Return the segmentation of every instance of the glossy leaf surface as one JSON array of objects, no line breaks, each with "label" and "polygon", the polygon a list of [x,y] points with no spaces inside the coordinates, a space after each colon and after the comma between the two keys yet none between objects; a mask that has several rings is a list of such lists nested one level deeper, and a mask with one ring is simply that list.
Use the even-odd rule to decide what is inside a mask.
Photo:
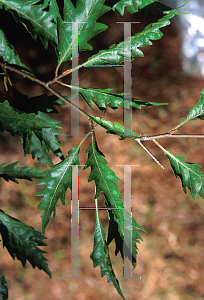
[{"label": "glossy leaf surface", "polygon": [[9,253],[14,260],[16,256],[16,258],[21,261],[22,265],[25,266],[27,259],[35,269],[36,265],[40,270],[43,269],[51,278],[51,273],[46,262],[46,258],[41,253],[47,253],[36,246],[46,246],[46,243],[42,240],[46,238],[44,237],[41,232],[37,231],[32,227],[27,225],[19,220],[7,215],[4,211],[0,210],[0,232],[2,237],[3,247],[6,247]]},{"label": "glossy leaf surface", "polygon": [[[73,57],[80,51],[87,50],[92,50],[92,46],[87,43],[90,39],[99,33],[107,28],[107,25],[96,22],[99,17],[103,14],[110,10],[110,8],[104,5],[105,0],[91,0],[87,1],[77,0],[76,5],[76,9],[70,0],[65,0],[64,3],[63,15],[64,19],[58,18],[59,40],[59,44],[57,48],[59,58],[58,61],[58,69],[62,62],[69,60]],[[78,49],[76,49],[76,53],[71,54],[74,43],[78,43]]]},{"label": "glossy leaf surface", "polygon": [[186,193],[186,189],[187,187],[190,191],[192,198],[195,200],[197,193],[203,198],[204,198],[204,175],[200,170],[201,165],[193,164],[188,162],[184,162],[185,158],[175,155],[174,155],[168,151],[165,150],[165,154],[169,160],[174,173],[175,177],[179,177],[182,183],[182,187],[184,192]]},{"label": "glossy leaf surface", "polygon": [[[123,256],[123,250],[119,244],[119,236],[125,242],[132,255],[132,263],[134,268],[136,265],[137,243],[142,239],[136,229],[140,229],[145,231],[142,227],[137,224],[135,219],[130,216],[124,209],[124,204],[120,197],[121,195],[115,182],[120,180],[111,169],[106,165],[107,161],[103,157],[99,155],[96,149],[95,143],[93,140],[87,150],[88,154],[88,159],[84,168],[85,169],[91,166],[91,172],[88,181],[94,180],[96,185],[95,198],[96,199],[100,198],[100,194],[102,191],[105,198],[105,203],[106,207],[110,209],[109,215],[111,218],[111,223],[109,223],[109,244],[115,237],[116,243],[116,247],[118,246],[121,253]],[[132,236],[132,244],[130,238],[128,238]]]},{"label": "glossy leaf surface", "polygon": [[11,64],[16,65],[27,71],[28,71],[27,67],[25,65],[18,55],[18,54],[16,51],[7,39],[3,31],[0,28],[0,56],[2,59],[4,63],[8,63]]},{"label": "glossy leaf surface", "polygon": [[78,145],[71,149],[68,153],[66,159],[62,162],[56,165],[50,170],[44,172],[45,177],[36,183],[38,185],[46,185],[38,192],[37,192],[36,196],[44,196],[37,208],[39,210],[44,210],[43,214],[41,215],[42,221],[42,229],[44,233],[46,227],[50,220],[52,214],[53,212],[55,217],[56,205],[60,197],[62,204],[65,204],[65,198],[67,189],[70,188],[71,190],[72,182],[72,167],[75,165],[80,165],[78,155],[80,150],[80,146]]},{"label": "glossy leaf surface", "polygon": [[53,119],[44,113],[39,111],[37,115],[33,113],[28,114],[17,110],[10,105],[7,100],[5,102],[0,104],[0,116],[1,114],[0,123],[0,131],[8,130],[13,136],[17,135],[23,138],[23,146],[25,154],[32,153],[33,157],[37,156],[40,162],[43,161],[50,166],[53,165],[50,157],[48,153],[51,149],[55,155],[56,154],[62,158],[61,150],[59,148],[61,145],[55,136],[61,134],[56,128],[62,128],[56,124],[60,122]]},{"label": "glossy leaf surface", "polygon": [[142,106],[147,107],[153,106],[166,105],[166,103],[146,102],[139,99],[130,98],[124,97],[124,93],[118,94],[120,93],[114,93],[113,94],[112,89],[100,89],[88,88],[84,88],[78,87],[80,88],[75,88],[80,91],[79,92],[79,93],[93,111],[93,103],[95,103],[98,108],[99,108],[105,115],[107,106],[110,107],[116,111],[117,111],[118,106],[128,109],[131,106],[135,108],[141,109]]},{"label": "glossy leaf surface", "polygon": [[124,10],[125,8],[132,14],[137,12],[147,6],[153,3],[158,2],[157,0],[121,0],[117,2],[112,8],[115,12],[116,8],[120,13],[123,17],[124,13]]},{"label": "glossy leaf surface", "polygon": [[44,177],[43,172],[38,172],[29,167],[16,167],[16,165],[20,162],[15,162],[4,167],[5,163],[1,164],[0,165],[0,177],[7,181],[11,180],[17,183],[18,183],[17,179],[24,179],[32,181],[32,178],[42,178]]},{"label": "glossy leaf surface", "polygon": [[99,216],[98,212],[98,208],[96,206],[96,221],[94,237],[94,241],[93,250],[90,256],[91,260],[92,258],[94,268],[98,266],[100,266],[101,273],[101,277],[103,277],[107,274],[107,283],[112,282],[118,293],[121,297],[124,300],[126,300],[125,299],[120,288],[119,282],[117,279],[113,269],[112,266],[109,254],[108,246],[106,241],[105,238],[105,232],[102,226]]},{"label": "glossy leaf surface", "polygon": [[112,123],[111,121],[106,121],[98,117],[94,117],[90,115],[89,116],[90,118],[99,125],[107,130],[107,132],[105,133],[112,134],[120,136],[121,141],[122,140],[126,138],[130,138],[135,139],[138,137],[140,137],[141,136],[137,134],[132,131],[131,129],[127,128],[123,129],[125,128],[120,124],[116,122]]},{"label": "glossy leaf surface", "polygon": [[21,22],[24,26],[30,33],[36,41],[38,35],[40,37],[45,47],[47,48],[49,42],[51,42],[56,45],[58,41],[57,36],[57,27],[54,21],[55,15],[56,12],[49,8],[49,3],[53,0],[47,0],[42,3],[38,0],[31,0],[27,1],[21,0],[0,0],[0,10],[3,6],[7,11],[11,12],[17,22]]},{"label": "glossy leaf surface", "polygon": [[99,51],[98,53],[90,57],[85,64],[88,65],[103,65],[110,64],[119,65],[124,62],[124,57],[126,57],[126,60],[132,61],[134,57],[142,57],[144,56],[143,52],[138,48],[142,47],[152,45],[151,40],[157,40],[161,38],[163,34],[160,30],[160,28],[164,27],[170,24],[169,19],[173,17],[177,14],[179,14],[178,9],[168,11],[168,14],[163,17],[156,22],[149,25],[145,27],[142,31],[137,33],[129,38],[131,45],[131,49],[128,47],[129,43],[125,44],[124,41],[119,43],[120,44],[113,45],[108,49]]}]

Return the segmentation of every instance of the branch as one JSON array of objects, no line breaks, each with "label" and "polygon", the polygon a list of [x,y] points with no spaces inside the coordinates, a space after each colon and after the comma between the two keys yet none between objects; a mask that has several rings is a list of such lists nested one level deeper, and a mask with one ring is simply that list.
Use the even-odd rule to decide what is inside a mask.
[{"label": "branch", "polygon": [[51,84],[53,84],[58,81],[60,81],[58,80],[73,72],[85,66],[86,64],[87,63],[82,63],[84,64],[79,65],[73,69],[69,69],[63,72],[61,75],[57,76],[52,80],[47,82],[46,84],[47,86]]},{"label": "branch", "polygon": [[151,140],[159,147],[163,150],[165,150],[156,140],[156,139],[163,138],[199,138],[204,138],[204,134],[193,135],[191,134],[175,134],[173,133],[177,130],[173,130],[168,133],[158,135],[148,136],[144,136],[135,139],[142,147],[152,158],[160,167],[164,169],[164,167],[162,163],[158,161],[154,155],[143,145],[141,141],[144,141]]},{"label": "branch", "polygon": [[135,140],[142,146],[142,147],[152,158],[163,170],[164,168],[164,167],[162,163],[158,161],[154,155],[143,145],[140,139]]},{"label": "branch", "polygon": [[[84,116],[88,117],[89,119],[89,116],[85,111],[57,92],[52,88],[48,85],[54,83],[59,80],[59,79],[84,66],[87,63],[80,65],[73,69],[70,69],[62,73],[61,75],[46,83],[27,73],[19,70],[10,66],[0,62],[0,66],[5,70],[6,69],[10,70],[35,82],[42,86],[60,99],[71,105],[73,107]],[[156,135],[148,136],[144,135],[136,139],[140,141],[140,142],[145,141],[163,138],[204,138],[204,134],[174,134],[175,130],[174,130],[167,133]]]},{"label": "branch", "polygon": [[0,66],[4,69],[6,69],[10,70],[35,82],[42,86],[46,89],[50,91],[53,94],[62,100],[69,104],[73,107],[84,116],[88,117],[85,111],[80,108],[69,100],[64,97],[53,89],[46,83],[24,72],[7,65],[0,62]]},{"label": "branch", "polygon": [[157,135],[147,136],[146,135],[139,137],[141,138],[136,138],[139,139],[141,141],[145,141],[157,139],[166,138],[204,138],[204,134],[194,134],[196,135],[192,134],[171,134],[171,132],[169,133],[161,134]]}]

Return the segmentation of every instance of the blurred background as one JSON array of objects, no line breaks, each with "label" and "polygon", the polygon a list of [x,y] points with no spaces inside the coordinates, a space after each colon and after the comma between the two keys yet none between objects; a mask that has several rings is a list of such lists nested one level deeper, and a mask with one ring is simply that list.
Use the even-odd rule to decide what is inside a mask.
[{"label": "blurred background", "polygon": [[[147,234],[140,232],[143,240],[138,246],[137,266],[133,272],[133,276],[138,276],[142,279],[120,280],[121,288],[127,300],[137,299],[146,300],[179,300],[204,299],[204,250],[204,209],[203,200],[199,195],[194,202],[189,192],[185,195],[182,189],[180,180],[175,178],[168,161],[158,147],[151,141],[144,143],[164,165],[165,169],[161,169],[136,142],[128,140],[120,141],[116,136],[104,135],[105,131],[97,126],[96,133],[99,148],[104,154],[109,166],[121,180],[118,184],[123,200],[123,168],[117,164],[140,165],[132,168],[132,188],[133,214],[138,224],[145,228]],[[93,239],[95,224],[95,212],[91,210],[81,210],[79,216],[79,227],[80,275],[89,279],[61,279],[71,275],[71,224],[70,191],[68,189],[65,208],[59,200],[56,213],[56,220],[52,218],[45,231],[47,247],[42,247],[47,253],[48,264],[53,276],[52,280],[42,271],[35,269],[28,263],[24,269],[19,261],[13,261],[6,249],[1,248],[1,269],[8,283],[9,299],[20,300],[58,299],[73,300],[95,300],[120,299],[112,284],[107,282],[107,277],[100,278],[100,268],[94,269],[90,257],[93,247]],[[182,118],[187,116],[189,111],[199,100],[200,94],[204,86],[203,78],[198,74],[187,74],[182,67],[183,54],[182,49],[183,41],[177,24],[174,23],[162,29],[164,35],[159,41],[154,41],[152,46],[141,48],[145,55],[143,58],[135,58],[132,67],[133,98],[170,104],[164,106],[145,108],[133,111],[133,130],[137,133],[152,135],[166,132],[179,123]],[[34,72],[36,76],[44,81],[53,79],[56,66],[56,55],[51,45],[46,52],[39,40],[36,44],[26,32],[21,24],[16,24],[8,12],[0,11],[0,25],[26,65]],[[41,199],[33,196],[41,187],[23,180],[18,184],[1,180],[0,189],[1,209],[40,231],[42,211],[35,211]],[[107,24],[109,28],[91,40],[94,51],[80,53],[80,62],[84,62],[89,56],[123,39],[123,25],[114,21],[141,21],[132,25],[132,34],[143,29],[146,25],[157,20],[159,16],[141,14],[131,15],[126,10],[123,19],[119,13],[110,11],[98,20],[102,23]],[[123,68],[107,68],[95,67],[79,69],[79,83],[81,87],[112,88],[114,92],[123,93]],[[201,139],[165,139],[160,141],[161,145],[172,153],[186,158],[188,162],[204,165],[203,143]],[[38,163],[28,155],[24,157],[20,139],[5,132],[0,134],[0,163],[6,162],[9,164],[20,160],[19,166],[38,167]],[[83,138],[66,136],[70,133],[70,107],[67,105],[58,109],[59,113],[51,116],[61,121],[63,135],[59,136],[64,155]],[[80,206],[94,206],[94,183],[86,183],[90,170],[79,171],[79,192]],[[20,91],[31,97],[47,92],[39,86],[14,74],[10,74],[12,81]],[[123,110],[119,108],[117,114],[108,107],[106,117],[95,108],[94,114],[105,119],[122,123]],[[204,133],[201,119],[187,124],[180,129],[179,133]],[[122,257],[114,257],[114,244],[110,244],[110,252],[116,276],[122,276]],[[85,164],[87,158],[85,151],[91,141],[87,139],[80,150],[80,164]],[[80,134],[87,133],[89,129],[88,121],[80,117]],[[108,228],[107,211],[100,211],[100,217],[106,232]],[[3,77],[0,83],[1,103],[7,98],[4,88]],[[65,96],[71,92],[60,86],[54,87]],[[88,112],[91,111],[81,99],[80,106]],[[65,63],[60,70],[70,69],[71,63]],[[64,82],[70,83],[71,78],[67,77]],[[59,163],[58,158],[53,157],[54,163]],[[103,206],[102,195],[98,205]],[[45,170],[46,166],[42,164],[41,169]]]}]

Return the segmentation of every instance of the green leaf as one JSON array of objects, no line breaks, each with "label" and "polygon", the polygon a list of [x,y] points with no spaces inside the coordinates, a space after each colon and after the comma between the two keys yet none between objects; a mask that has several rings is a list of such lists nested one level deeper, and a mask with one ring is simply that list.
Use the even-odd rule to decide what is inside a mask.
[{"label": "green leaf", "polygon": [[0,270],[0,299],[3,300],[7,300],[8,298],[8,292],[7,283],[4,277],[4,276]]},{"label": "green leaf", "polygon": [[[28,113],[35,113],[36,116],[45,119],[49,122],[57,124],[58,122],[44,114],[39,113],[42,112],[50,113],[52,112],[56,113],[58,112],[54,105],[65,105],[66,103],[60,99],[53,95],[51,96],[44,95],[33,97],[29,99],[26,95],[20,92],[13,86],[13,94],[15,101],[13,106],[19,110]],[[33,157],[37,156],[40,162],[44,160],[46,164],[52,166],[52,162],[50,163],[51,158],[47,158],[50,156],[46,152],[51,150],[55,155],[60,157],[63,161],[64,157],[60,149],[61,145],[56,137],[56,135],[62,134],[52,128],[43,129],[41,135],[39,138],[35,135],[33,137],[35,143],[31,145],[32,151],[26,146],[27,151],[26,154],[32,152]],[[45,142],[41,142],[42,139]]]},{"label": "green leaf", "polygon": [[176,128],[180,127],[181,126],[189,121],[199,119],[204,120],[204,89],[203,89],[200,95],[200,99],[198,103],[193,107],[195,108],[191,108],[189,114],[188,114],[186,119],[183,118],[181,121],[181,122]]},{"label": "green leaf", "polygon": [[[109,243],[114,237],[116,244],[116,253],[118,249],[117,246],[120,242],[119,237],[122,239],[132,255],[132,259],[131,260],[134,268],[136,265],[137,243],[142,239],[136,229],[140,229],[145,231],[142,227],[137,224],[135,219],[130,216],[125,210],[124,212],[124,206],[123,202],[120,198],[121,195],[115,182],[120,180],[111,169],[106,165],[107,161],[103,157],[99,155],[96,149],[95,143],[93,140],[92,142],[85,152],[88,152],[88,159],[84,168],[87,169],[90,165],[91,169],[91,172],[88,180],[89,182],[93,180],[95,181],[96,188],[95,195],[95,199],[98,199],[102,191],[105,198],[105,204],[108,209],[110,209],[109,214],[111,218],[111,222],[109,224]],[[123,254],[123,249],[119,248],[122,256]],[[131,244],[128,242],[132,241]]]},{"label": "green leaf", "polygon": [[119,282],[118,281],[113,270],[109,254],[108,246],[106,241],[105,238],[105,232],[102,226],[99,216],[98,212],[98,208],[96,206],[96,223],[94,237],[94,241],[93,250],[90,256],[91,260],[92,258],[94,268],[98,266],[100,266],[101,273],[101,277],[103,277],[107,274],[107,282],[113,282],[113,284],[121,298],[125,300],[125,299],[120,288]]},{"label": "green leaf", "polygon": [[44,233],[46,227],[50,220],[52,213],[54,213],[54,218],[55,216],[56,204],[61,196],[61,201],[64,206],[65,202],[65,198],[67,189],[70,188],[71,190],[72,182],[72,166],[77,165],[80,167],[80,164],[78,156],[80,149],[80,144],[68,151],[66,159],[62,162],[56,165],[50,170],[44,172],[45,177],[36,183],[38,185],[46,185],[34,196],[44,196],[37,208],[39,210],[45,210],[41,216],[42,220],[42,229]]},{"label": "green leaf", "polygon": [[[76,9],[70,0],[65,0],[63,12],[64,20],[58,19],[59,39],[59,43],[57,48],[59,56],[57,70],[62,63],[63,62],[72,59],[72,50],[73,38],[78,40],[78,48],[79,52],[86,50],[92,50],[92,46],[89,44],[87,42],[96,35],[107,28],[107,25],[96,22],[99,17],[110,10],[110,8],[104,5],[105,0],[88,0],[90,1],[77,0],[76,5]],[[72,38],[72,22],[78,22],[78,34]]]},{"label": "green leaf", "polygon": [[116,122],[113,123],[109,121],[106,121],[98,117],[94,117],[90,115],[87,114],[92,120],[102,127],[108,130],[107,131],[106,133],[111,134],[112,134],[120,136],[120,140],[122,140],[126,138],[132,138],[133,140],[140,136],[132,131],[131,129],[127,128],[123,129],[125,128],[120,124]]},{"label": "green leaf", "polygon": [[126,8],[131,14],[133,14],[137,12],[142,9],[148,5],[152,4],[153,3],[158,2],[158,0],[119,0],[112,8],[112,9],[114,12],[116,8],[120,13],[123,17],[124,13],[124,9]]},{"label": "green leaf", "polygon": [[169,19],[180,13],[179,12],[178,9],[173,9],[175,10],[168,11],[167,14],[156,22],[149,25],[145,27],[142,31],[137,33],[131,37],[127,39],[127,41],[131,40],[131,52],[127,42],[126,47],[124,41],[123,41],[115,45],[110,46],[109,49],[99,51],[98,53],[90,57],[83,65],[94,65],[103,64],[101,65],[111,64],[118,65],[124,62],[124,56],[126,57],[126,61],[129,60],[133,61],[133,57],[143,57],[144,55],[142,51],[137,48],[152,45],[151,40],[157,40],[161,38],[163,34],[160,30],[160,28],[164,27],[170,24]]},{"label": "green leaf", "polygon": [[128,109],[131,106],[136,108],[141,109],[141,105],[146,107],[153,106],[164,105],[167,103],[146,102],[138,99],[130,98],[126,98],[124,97],[124,93],[118,94],[120,93],[111,93],[112,89],[98,89],[90,88],[72,87],[73,89],[78,90],[83,99],[84,99],[91,109],[93,110],[93,101],[101,111],[105,114],[106,112],[106,107],[108,106],[117,111],[118,106]]},{"label": "green leaf", "polygon": [[[37,117],[34,113],[29,114],[15,110],[12,106],[10,106],[8,101],[7,100],[2,103],[0,103],[0,117],[1,115],[0,124],[0,131],[8,130],[13,136],[17,135],[23,137],[24,133],[25,134],[29,136],[34,132],[41,132],[42,128],[62,128],[55,123],[59,121],[57,121],[49,117],[43,113],[39,113]],[[53,123],[50,123],[52,119]]]},{"label": "green leaf", "polygon": [[46,243],[42,240],[46,238],[41,232],[37,231],[32,227],[27,225],[19,220],[7,215],[4,211],[0,210],[0,232],[2,237],[3,243],[3,247],[6,247],[9,253],[14,260],[16,256],[16,258],[21,261],[22,265],[25,267],[27,259],[35,269],[36,265],[39,269],[43,269],[51,278],[51,273],[46,262],[46,258],[41,254],[46,252],[36,247],[39,246],[46,246]]},{"label": "green leaf", "polygon": [[52,150],[54,154],[60,157],[64,157],[59,149],[61,145],[55,136],[61,134],[61,133],[54,128],[62,128],[57,125],[58,122],[42,112],[38,111],[38,114],[30,113],[28,114],[17,110],[10,106],[7,100],[3,103],[0,103],[0,131],[8,130],[13,136],[17,135],[23,138],[23,145],[25,154],[32,153],[33,157],[37,156],[40,160],[44,160],[44,162],[52,166],[51,158],[47,158],[49,157],[48,151]]},{"label": "green leaf", "polygon": [[0,10],[3,6],[7,11],[11,12],[16,22],[21,22],[36,41],[38,35],[43,43],[46,49],[49,41],[57,46],[58,41],[57,32],[57,26],[55,22],[55,17],[56,11],[50,9],[49,4],[54,0],[47,0],[42,3],[38,3],[43,1],[35,0],[31,0],[27,1],[21,0],[0,0]]},{"label": "green leaf", "polygon": [[5,163],[0,164],[0,177],[7,181],[11,180],[15,182],[16,183],[18,183],[17,178],[20,179],[24,179],[32,181],[32,178],[42,178],[44,177],[43,172],[34,171],[32,168],[28,167],[14,167],[20,162],[18,161],[4,167]]},{"label": "green leaf", "polygon": [[201,165],[193,164],[188,162],[184,162],[185,158],[178,156],[174,155],[168,151],[166,151],[163,147],[163,150],[166,156],[169,160],[174,173],[175,177],[179,177],[181,181],[183,190],[186,194],[186,187],[189,189],[192,197],[195,201],[196,195],[197,192],[203,199],[204,197],[204,175],[200,170]]},{"label": "green leaf", "polygon": [[[108,235],[107,242],[108,246],[112,241],[113,240],[115,240],[115,253],[116,257],[119,252],[120,252],[122,259],[124,256],[124,248],[125,250],[125,254],[131,262],[134,268],[135,268],[136,264],[136,256],[138,248],[137,247],[137,243],[135,248],[132,249],[132,248],[132,247],[127,241],[130,241],[131,237],[131,233],[133,228],[133,223],[135,227],[135,228],[146,232],[140,225],[135,222],[135,221],[131,222],[130,217],[125,211],[125,218],[124,222],[129,225],[128,226],[125,230],[126,242],[124,242],[123,236],[121,236],[119,230],[119,226],[117,222],[117,219],[115,219],[114,214],[110,208],[108,211],[109,218],[109,222]],[[138,243],[142,239],[138,233],[134,231],[134,237]],[[122,213],[123,209],[121,209]],[[131,252],[131,248],[132,250],[132,254]]]},{"label": "green leaf", "polygon": [[0,57],[2,57],[3,62],[6,62],[10,64],[16,65],[22,68],[23,68],[24,71],[28,71],[27,67],[25,65],[19,57],[17,53],[13,47],[9,42],[6,37],[3,31],[0,28]]},{"label": "green leaf", "polygon": [[31,137],[26,136],[23,140],[23,146],[25,155],[31,153],[33,160],[36,156],[38,160],[40,164],[41,163],[44,161],[45,164],[50,166],[51,168],[53,165],[53,163],[51,158],[47,150],[47,149],[46,145],[44,141],[41,142],[34,132],[33,132],[31,136]]}]

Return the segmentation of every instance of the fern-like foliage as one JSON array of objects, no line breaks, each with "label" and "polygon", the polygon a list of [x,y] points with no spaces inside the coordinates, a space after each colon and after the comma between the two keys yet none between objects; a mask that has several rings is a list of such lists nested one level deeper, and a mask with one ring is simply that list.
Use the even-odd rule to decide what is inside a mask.
[{"label": "fern-like foliage", "polygon": [[168,158],[174,173],[175,177],[179,177],[182,183],[182,187],[184,192],[186,193],[186,188],[189,188],[192,198],[195,200],[197,193],[203,198],[204,198],[204,175],[200,170],[200,165],[195,164],[187,162],[184,162],[185,158],[175,155],[164,149],[164,152],[167,158]]},{"label": "fern-like foliage", "polygon": [[55,136],[61,133],[55,129],[58,128],[62,128],[56,124],[59,122],[50,117],[46,114],[39,111],[37,115],[33,113],[25,113],[17,110],[11,107],[7,100],[5,102],[0,104],[0,112],[1,116],[0,123],[0,131],[8,130],[13,136],[17,135],[23,138],[23,146],[25,154],[27,154],[31,152],[33,157],[37,156],[39,162],[43,161],[50,166],[54,166],[48,152],[51,149],[55,155],[62,156],[61,150],[59,148],[61,145]]},{"label": "fern-like foliage", "polygon": [[0,10],[3,6],[7,11],[11,12],[17,22],[21,22],[24,26],[30,33],[36,41],[38,35],[40,37],[46,49],[48,45],[48,41],[54,43],[52,44],[57,44],[57,27],[55,22],[53,22],[54,18],[54,13],[50,8],[49,10],[49,5],[52,0],[47,0],[42,3],[38,0],[30,0],[28,3],[23,0],[14,1],[12,0],[0,0]]},{"label": "fern-like foliage", "polygon": [[[113,64],[117,66],[123,64],[126,57],[131,61],[136,57],[144,56],[140,48],[152,45],[152,41],[158,40],[163,36],[161,29],[170,23],[170,19],[179,13],[179,9],[171,9],[162,4],[157,0],[75,0],[43,0],[0,0],[0,9],[8,11],[13,17],[16,22],[20,22],[35,40],[40,39],[46,49],[50,43],[54,47],[56,54],[56,61],[55,78],[47,83],[36,78],[21,59],[12,44],[8,41],[6,32],[0,29],[0,66],[8,96],[7,100],[0,104],[0,131],[9,131],[13,136],[17,135],[21,138],[24,154],[31,154],[33,158],[37,158],[39,163],[43,162],[51,168],[41,173],[29,167],[17,167],[18,161],[5,166],[4,162],[0,166],[0,177],[7,181],[18,183],[18,179],[31,180],[35,178],[41,179],[36,184],[45,186],[35,195],[44,197],[36,209],[42,210],[42,233],[12,217],[0,210],[0,229],[3,245],[14,259],[19,259],[24,266],[28,260],[32,266],[44,270],[51,278],[51,273],[47,265],[46,260],[38,246],[46,246],[44,233],[52,215],[56,216],[56,206],[60,198],[64,206],[66,194],[68,188],[72,189],[72,168],[77,165],[80,169],[79,152],[82,144],[87,137],[92,134],[92,140],[87,150],[88,158],[84,169],[91,167],[88,181],[95,181],[96,221],[93,250],[90,256],[93,261],[94,267],[100,266],[102,277],[107,275],[107,281],[112,282],[121,298],[125,299],[115,274],[113,270],[109,253],[109,244],[115,240],[115,255],[127,256],[135,269],[138,251],[138,244],[143,240],[137,230],[146,231],[124,209],[124,204],[116,184],[120,180],[109,167],[96,143],[94,122],[104,129],[107,134],[118,135],[121,141],[127,138],[139,141],[141,146],[143,136],[134,132],[129,128],[124,128],[121,124],[90,115],[70,101],[72,96],[62,96],[50,85],[54,83],[62,84],[76,91],[93,111],[94,103],[104,115],[108,106],[117,112],[118,106],[124,109],[156,106],[164,104],[126,97],[125,93],[115,93],[109,88],[103,89],[74,87],[61,82],[62,78],[76,69],[65,70],[60,76],[58,73],[62,64],[73,59],[78,52],[92,50],[90,39],[109,27],[97,21],[99,17],[111,10],[116,10],[123,16],[126,8],[131,14],[144,10],[152,12],[155,7],[165,15],[128,39],[131,45],[130,49],[123,40],[89,57],[85,63],[78,65],[77,69],[87,66]],[[61,145],[57,138],[60,127],[57,121],[47,114],[59,112],[55,106],[61,106],[66,103],[72,104],[86,119],[92,129],[81,142],[69,151],[65,159],[61,150]],[[204,177],[199,165],[188,163],[181,157],[172,154],[160,146],[169,160],[175,176],[180,178],[184,192],[189,189],[193,198],[198,194],[204,198],[203,185]],[[12,81],[11,71],[28,78],[53,94],[51,95],[43,94],[29,98],[15,87]],[[175,129],[191,120],[204,119],[204,89],[201,94],[200,100]],[[109,223],[107,238],[99,217],[97,200],[103,192]],[[8,292],[4,275],[0,271],[0,299],[8,299]],[[50,155],[50,151],[63,161],[54,166]],[[174,134],[174,130],[170,130],[165,136]],[[72,50],[78,45],[76,53]]]},{"label": "fern-like foliage", "polygon": [[[91,166],[91,172],[88,181],[94,180],[96,186],[95,199],[98,199],[102,191],[105,198],[105,204],[108,209],[110,209],[109,214],[110,218],[109,233],[109,244],[115,237],[116,247],[116,254],[119,250],[123,256],[123,251],[120,244],[120,239],[122,239],[125,243],[133,257],[132,261],[134,268],[136,265],[136,260],[137,248],[136,244],[142,239],[137,230],[138,229],[145,231],[142,227],[137,224],[135,219],[130,216],[124,209],[124,205],[122,200],[120,198],[121,195],[119,191],[115,182],[119,181],[119,179],[110,168],[106,165],[107,161],[100,155],[98,154],[94,140],[92,138],[92,142],[87,149],[88,159],[84,168],[85,169]],[[132,243],[130,245],[129,241],[131,240],[127,238],[132,236]]]},{"label": "fern-like foliage", "polygon": [[200,95],[200,101],[192,108],[190,110],[189,114],[188,114],[186,119],[184,118],[182,119],[180,124],[175,128],[177,128],[181,126],[189,121],[199,119],[204,120],[204,89],[203,89]]},{"label": "fern-like foliage", "polygon": [[106,114],[106,110],[107,106],[111,108],[117,112],[117,109],[119,106],[123,108],[129,109],[131,106],[140,110],[142,106],[145,107],[158,106],[163,105],[167,105],[167,103],[148,102],[139,99],[129,98],[125,97],[125,93],[114,93],[113,94],[112,89],[99,89],[89,88],[73,87],[72,85],[72,89],[77,90],[78,90],[81,96],[92,110],[94,109],[93,104],[94,102],[98,108],[105,114]]},{"label": "fern-like foliage", "polygon": [[173,9],[175,10],[168,11],[167,14],[156,22],[149,25],[145,27],[142,31],[137,33],[129,38],[131,42],[131,49],[127,46],[125,46],[125,41],[121,42],[116,45],[112,45],[109,49],[100,51],[96,54],[90,57],[83,65],[101,65],[111,64],[118,65],[124,62],[124,57],[126,57],[126,60],[133,60],[133,57],[142,57],[144,56],[143,52],[138,48],[141,47],[153,45],[152,44],[151,40],[157,40],[161,38],[163,34],[160,30],[160,28],[164,27],[170,24],[169,18],[170,19],[179,13],[178,9]]},{"label": "fern-like foliage", "polygon": [[80,144],[68,151],[66,159],[62,162],[56,165],[50,170],[44,172],[45,177],[35,184],[42,185],[46,185],[35,196],[44,196],[37,208],[38,210],[42,210],[44,211],[41,217],[42,219],[42,229],[44,233],[46,227],[50,220],[52,213],[54,213],[54,218],[56,212],[55,208],[57,203],[60,197],[63,205],[65,204],[65,197],[67,189],[70,188],[71,190],[72,182],[72,167],[75,165],[80,165],[78,156],[80,149]]},{"label": "fern-like foliage", "polygon": [[24,179],[32,181],[32,178],[42,178],[44,177],[43,172],[38,172],[29,167],[16,167],[16,165],[20,162],[15,162],[11,164],[4,167],[5,163],[0,164],[0,177],[7,181],[11,180],[16,183],[18,183],[17,178],[20,179]]},{"label": "fern-like foliage", "polygon": [[0,57],[2,57],[3,61],[11,64],[16,65],[27,71],[28,71],[27,67],[25,65],[18,55],[18,54],[14,48],[9,42],[6,37],[3,31],[0,28]]},{"label": "fern-like foliage", "polygon": [[102,127],[106,129],[107,130],[106,133],[111,134],[117,135],[120,136],[120,140],[122,140],[128,138],[135,139],[141,136],[135,133],[130,129],[128,128],[124,128],[121,124],[116,122],[112,123],[111,121],[106,121],[98,117],[96,117],[89,115],[90,119],[91,119]]},{"label": "fern-like foliage", "polygon": [[93,250],[90,256],[93,262],[93,266],[95,267],[100,266],[101,272],[101,277],[103,277],[107,274],[107,283],[112,282],[118,293],[121,297],[124,300],[126,300],[125,299],[120,288],[120,286],[115,274],[113,270],[110,258],[109,253],[107,242],[105,238],[105,232],[103,228],[99,217],[97,203],[97,199],[96,201],[96,221],[94,237],[94,241]]},{"label": "fern-like foliage", "polygon": [[157,4],[158,2],[158,0],[124,0],[119,0],[112,8],[113,11],[118,10],[123,17],[124,13],[124,9],[126,8],[131,14],[133,14],[144,8],[149,5],[156,2]]},{"label": "fern-like foliage", "polygon": [[[63,13],[64,19],[58,18],[59,39],[59,43],[57,49],[59,57],[58,62],[58,69],[62,62],[72,59],[72,46],[74,39],[78,39],[78,43],[79,51],[86,50],[92,50],[92,46],[87,43],[90,39],[108,27],[104,24],[99,23],[95,21],[103,14],[110,10],[110,8],[104,5],[105,0],[90,0],[85,2],[81,0],[77,0],[76,9],[71,1],[72,0],[64,0],[64,6]],[[78,22],[78,35],[77,33],[72,38],[72,29],[74,22]]]},{"label": "fern-like foliage", "polygon": [[16,256],[16,258],[21,261],[22,265],[25,266],[27,259],[35,269],[36,265],[38,268],[44,270],[51,278],[51,273],[45,259],[42,254],[46,252],[36,247],[39,246],[46,246],[46,243],[42,240],[46,238],[39,232],[35,230],[33,227],[29,226],[22,222],[6,214],[4,211],[0,210],[0,233],[2,237],[3,247],[6,247],[9,253],[14,260]]}]

